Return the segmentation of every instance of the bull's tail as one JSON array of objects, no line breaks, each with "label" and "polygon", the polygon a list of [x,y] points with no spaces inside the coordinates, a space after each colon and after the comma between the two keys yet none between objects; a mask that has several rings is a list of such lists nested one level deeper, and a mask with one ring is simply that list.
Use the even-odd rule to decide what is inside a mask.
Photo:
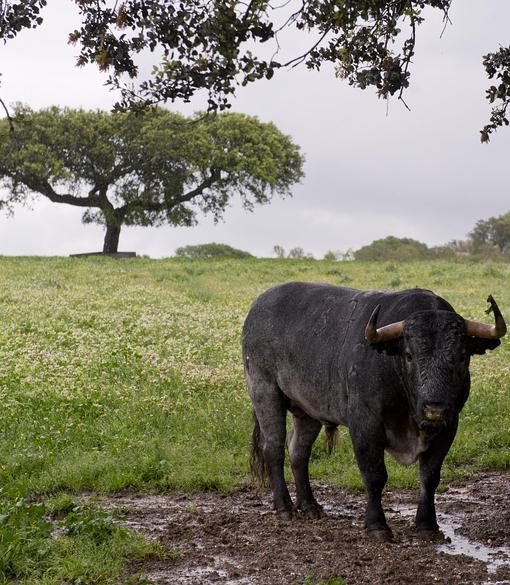
[{"label": "bull's tail", "polygon": [[259,422],[256,416],[255,412],[253,412],[254,424],[252,439],[250,462],[250,468],[252,477],[255,484],[260,487],[267,487],[269,484],[269,476],[268,467],[263,452],[262,437]]},{"label": "bull's tail", "polygon": [[327,423],[324,427],[325,430],[326,448],[328,455],[330,455],[335,447],[338,440],[338,429],[337,425]]}]

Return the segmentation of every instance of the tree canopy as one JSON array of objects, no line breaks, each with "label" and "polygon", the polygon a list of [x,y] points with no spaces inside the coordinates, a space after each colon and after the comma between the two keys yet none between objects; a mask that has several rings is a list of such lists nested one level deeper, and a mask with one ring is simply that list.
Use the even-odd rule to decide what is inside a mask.
[{"label": "tree canopy", "polygon": [[199,212],[213,215],[216,220],[220,219],[235,194],[246,209],[269,202],[274,195],[290,195],[290,187],[301,179],[303,159],[298,146],[271,123],[262,123],[256,118],[233,113],[187,118],[155,106],[142,113],[118,113],[52,108],[35,111],[25,106],[16,106],[12,117],[17,132],[11,133],[6,118],[0,120],[0,185],[6,188],[5,194],[0,194],[0,208],[11,210],[15,204],[29,201],[36,194],[55,202],[86,208],[82,221],[99,223],[107,226],[103,252],[116,252],[122,225],[156,226],[165,223],[183,226],[195,225]]},{"label": "tree canopy", "polygon": [[500,252],[506,252],[510,250],[510,212],[496,217],[491,217],[485,220],[479,220],[472,231],[470,232],[469,237],[475,249],[485,246],[494,246],[498,248]]},{"label": "tree canopy", "polygon": [[[452,0],[309,0],[272,3],[267,0],[252,0],[245,2],[217,0],[127,0],[114,2],[106,0],[75,0],[81,17],[81,27],[69,33],[69,41],[79,47],[78,65],[96,63],[100,69],[109,72],[108,84],[122,90],[122,98],[116,107],[120,109],[178,100],[189,101],[196,92],[203,90],[208,93],[208,110],[222,110],[229,107],[236,87],[264,78],[270,79],[278,69],[304,63],[309,69],[319,69],[323,63],[333,63],[337,76],[362,89],[373,86],[380,97],[401,96],[409,84],[419,25],[424,21],[424,8],[441,11],[446,25]],[[489,122],[481,131],[481,140],[486,142],[493,131],[508,123],[506,112],[510,99],[510,48],[502,47],[482,58],[488,77],[495,82],[487,89],[487,98],[493,107]],[[0,2],[0,37],[6,40],[14,37],[23,29],[40,25],[46,0],[18,0]],[[293,28],[302,31],[305,47],[302,52],[287,59],[280,58],[284,31]],[[125,78],[138,78],[137,56],[146,51],[157,52],[159,63],[148,78],[139,80],[135,86]],[[257,50],[262,43],[271,49]]]}]

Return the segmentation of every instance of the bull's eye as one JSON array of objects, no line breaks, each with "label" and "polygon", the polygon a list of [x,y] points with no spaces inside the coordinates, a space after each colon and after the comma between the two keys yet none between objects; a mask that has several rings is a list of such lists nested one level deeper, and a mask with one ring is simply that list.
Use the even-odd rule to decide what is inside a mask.
[{"label": "bull's eye", "polygon": [[412,360],[412,354],[408,351],[405,352],[405,357],[407,362],[411,362]]}]

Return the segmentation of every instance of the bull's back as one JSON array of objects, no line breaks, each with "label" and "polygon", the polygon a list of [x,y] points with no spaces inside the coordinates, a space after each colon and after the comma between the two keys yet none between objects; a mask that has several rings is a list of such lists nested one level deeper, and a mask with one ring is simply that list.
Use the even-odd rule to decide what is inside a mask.
[{"label": "bull's back", "polygon": [[247,317],[243,332],[243,355],[247,373],[254,368],[269,381],[277,385],[289,399],[315,418],[338,423],[344,421],[345,400],[344,375],[338,359],[344,355],[343,347],[353,345],[355,338],[363,339],[363,331],[357,331],[352,316],[360,297],[368,294],[357,290],[316,283],[292,282],[272,288],[264,293],[256,300]]},{"label": "bull's back", "polygon": [[332,344],[342,339],[346,332],[350,313],[349,306],[357,295],[364,294],[355,289],[337,287],[320,283],[289,282],[272,288],[260,295],[251,308],[246,319],[243,330],[243,351],[254,359],[261,360],[268,363],[280,360],[285,356],[289,359],[293,357],[302,359],[302,354],[315,350],[329,354]]}]

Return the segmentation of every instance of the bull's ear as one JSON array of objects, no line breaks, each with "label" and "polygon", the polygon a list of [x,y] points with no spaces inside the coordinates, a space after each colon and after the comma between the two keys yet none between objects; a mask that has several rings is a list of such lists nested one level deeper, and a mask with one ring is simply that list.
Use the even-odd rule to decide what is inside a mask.
[{"label": "bull's ear", "polygon": [[499,346],[501,342],[499,339],[486,339],[478,337],[467,337],[467,346],[468,350],[471,355],[480,355],[484,354],[488,350],[492,350]]}]

